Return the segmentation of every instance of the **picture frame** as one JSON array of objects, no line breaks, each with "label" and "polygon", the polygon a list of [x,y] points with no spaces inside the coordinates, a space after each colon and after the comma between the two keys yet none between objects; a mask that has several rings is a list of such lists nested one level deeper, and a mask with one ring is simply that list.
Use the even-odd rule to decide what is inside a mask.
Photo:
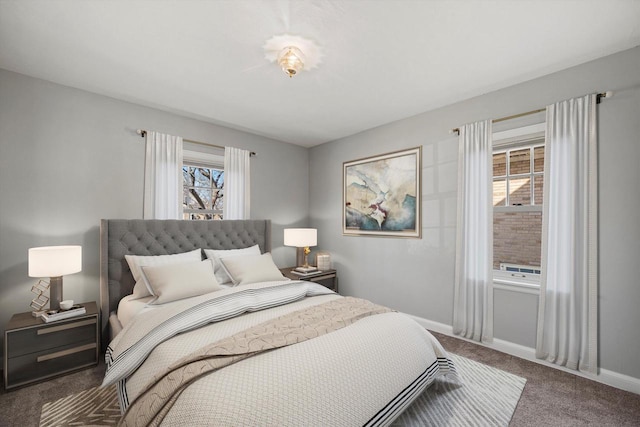
[{"label": "picture frame", "polygon": [[421,238],[421,172],[422,146],[378,155],[343,163],[343,235],[352,236],[374,236],[408,238]]}]

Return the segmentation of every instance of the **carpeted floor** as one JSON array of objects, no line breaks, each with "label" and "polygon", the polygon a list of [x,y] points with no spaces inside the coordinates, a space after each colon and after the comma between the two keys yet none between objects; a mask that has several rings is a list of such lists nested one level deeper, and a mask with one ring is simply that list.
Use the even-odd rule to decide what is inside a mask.
[{"label": "carpeted floor", "polygon": [[511,422],[510,427],[533,426],[560,426],[564,427],[583,426],[600,426],[605,427],[640,426],[640,395],[628,392],[516,357],[459,339],[432,332],[448,351],[526,378],[527,382]]},{"label": "carpeted floor", "polygon": [[[434,333],[446,349],[454,353],[526,378],[527,382],[511,422],[510,426],[640,426],[640,396],[518,358],[458,339]],[[0,389],[0,426],[25,427],[39,425],[41,408],[43,404],[98,385],[104,374],[104,365],[10,392]]]},{"label": "carpeted floor", "polygon": [[10,391],[6,391],[3,386],[0,390],[0,427],[27,427],[38,426],[42,407],[44,403],[62,398],[71,394],[94,387],[100,384],[104,376],[105,364],[101,364],[96,367],[60,377],[44,382]]}]

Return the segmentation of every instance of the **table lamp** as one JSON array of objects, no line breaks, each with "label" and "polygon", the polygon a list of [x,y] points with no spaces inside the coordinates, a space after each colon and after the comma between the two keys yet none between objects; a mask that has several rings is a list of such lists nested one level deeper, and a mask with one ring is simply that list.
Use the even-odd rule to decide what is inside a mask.
[{"label": "table lamp", "polygon": [[296,260],[297,266],[296,270],[303,272],[309,272],[317,270],[317,268],[313,267],[308,264],[308,255],[310,252],[309,246],[317,246],[317,230],[312,228],[292,228],[288,229],[284,229],[284,245],[289,246],[293,246],[297,248],[297,256]]},{"label": "table lamp", "polygon": [[81,246],[51,246],[47,247],[42,247],[30,248],[28,252],[28,273],[29,277],[50,277],[49,289],[50,293],[50,309],[57,310],[60,308],[60,302],[63,298],[62,294],[63,284],[62,276],[65,275],[80,272],[82,268],[82,250]]}]

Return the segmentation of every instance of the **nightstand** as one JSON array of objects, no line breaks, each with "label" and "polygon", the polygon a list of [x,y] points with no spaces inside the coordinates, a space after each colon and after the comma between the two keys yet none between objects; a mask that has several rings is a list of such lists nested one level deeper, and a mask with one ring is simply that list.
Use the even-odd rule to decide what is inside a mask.
[{"label": "nightstand", "polygon": [[75,317],[54,322],[46,323],[40,318],[33,317],[31,311],[14,315],[10,320],[5,331],[4,340],[4,383],[7,390],[87,367],[97,365],[99,348],[98,341],[98,332],[99,322],[97,306],[95,302],[82,303],[87,313]]},{"label": "nightstand", "polygon": [[306,277],[299,276],[291,272],[295,267],[280,268],[281,273],[286,277],[293,280],[302,280],[314,282],[322,285],[338,293],[338,282],[337,273],[335,269],[324,270],[319,274]]}]

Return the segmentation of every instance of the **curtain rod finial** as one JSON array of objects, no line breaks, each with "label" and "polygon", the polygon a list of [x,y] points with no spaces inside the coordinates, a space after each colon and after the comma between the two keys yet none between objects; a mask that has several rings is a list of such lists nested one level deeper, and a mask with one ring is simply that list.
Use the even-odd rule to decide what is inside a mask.
[{"label": "curtain rod finial", "polygon": [[137,128],[136,133],[142,137],[145,137],[147,133],[147,131],[145,130],[138,129]]}]

